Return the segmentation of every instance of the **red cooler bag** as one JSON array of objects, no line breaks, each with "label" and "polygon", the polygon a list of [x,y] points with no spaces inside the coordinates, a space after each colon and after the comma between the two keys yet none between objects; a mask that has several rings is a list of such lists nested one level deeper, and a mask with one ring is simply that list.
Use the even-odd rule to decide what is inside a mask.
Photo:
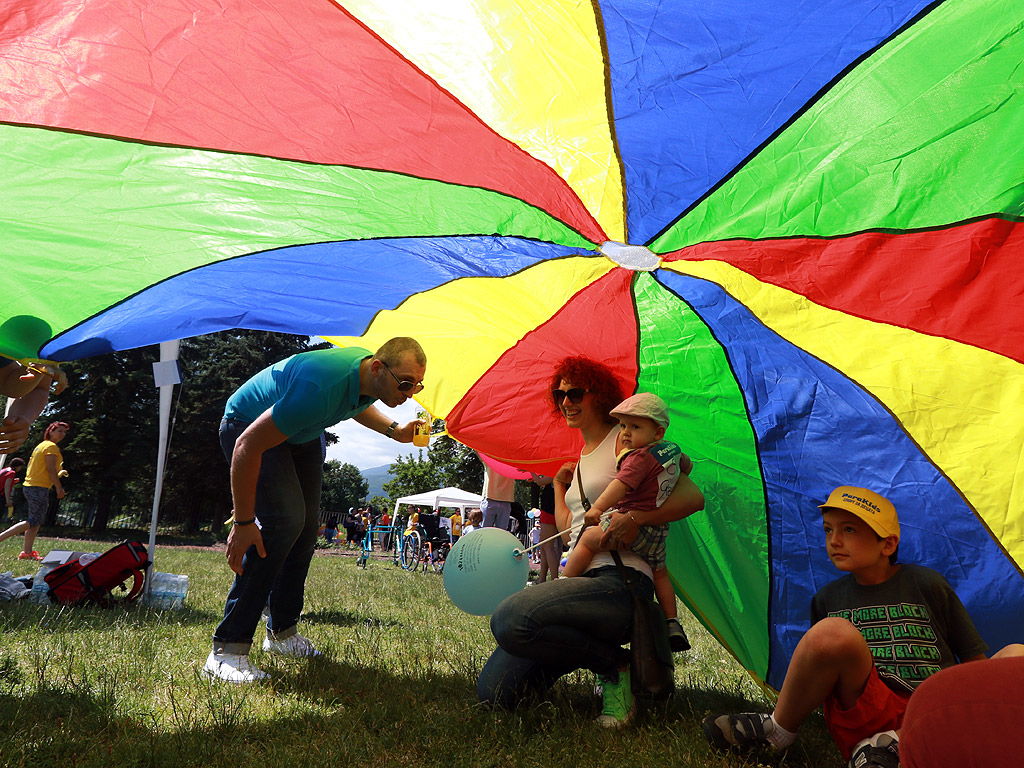
[{"label": "red cooler bag", "polygon": [[90,562],[82,564],[80,560],[71,561],[56,568],[44,577],[52,601],[67,605],[74,605],[92,601],[105,607],[134,600],[141,594],[145,580],[145,570],[149,563],[146,546],[139,542],[122,542]]}]

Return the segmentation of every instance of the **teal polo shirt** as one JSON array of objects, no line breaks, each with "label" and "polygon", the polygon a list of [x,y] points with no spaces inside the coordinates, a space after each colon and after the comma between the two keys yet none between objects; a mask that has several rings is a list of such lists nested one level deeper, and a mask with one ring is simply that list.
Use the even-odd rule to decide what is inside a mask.
[{"label": "teal polo shirt", "polygon": [[270,407],[274,425],[288,437],[288,442],[298,444],[318,438],[326,428],[358,415],[374,402],[375,398],[359,395],[359,367],[362,360],[372,355],[369,351],[356,347],[315,350],[298,354],[281,361],[259,372],[242,385],[227,401],[224,417],[251,423]]}]

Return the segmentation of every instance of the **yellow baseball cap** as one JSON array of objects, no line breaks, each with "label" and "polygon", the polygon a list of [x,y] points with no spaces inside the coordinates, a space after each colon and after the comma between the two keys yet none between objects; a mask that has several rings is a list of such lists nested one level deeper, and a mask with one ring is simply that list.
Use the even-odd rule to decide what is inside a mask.
[{"label": "yellow baseball cap", "polygon": [[900,538],[900,526],[894,505],[886,498],[868,489],[850,486],[841,486],[833,490],[824,504],[819,505],[819,509],[834,509],[848,511],[865,521],[878,535],[884,538],[893,535]]}]

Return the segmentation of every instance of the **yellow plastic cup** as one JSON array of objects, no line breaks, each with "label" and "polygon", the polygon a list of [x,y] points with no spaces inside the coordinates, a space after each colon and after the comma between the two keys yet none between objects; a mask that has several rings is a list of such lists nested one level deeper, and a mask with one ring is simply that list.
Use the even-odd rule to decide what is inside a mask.
[{"label": "yellow plastic cup", "polygon": [[423,423],[417,424],[414,430],[412,443],[415,447],[428,447],[429,441],[431,420],[428,414],[421,412],[417,416]]}]

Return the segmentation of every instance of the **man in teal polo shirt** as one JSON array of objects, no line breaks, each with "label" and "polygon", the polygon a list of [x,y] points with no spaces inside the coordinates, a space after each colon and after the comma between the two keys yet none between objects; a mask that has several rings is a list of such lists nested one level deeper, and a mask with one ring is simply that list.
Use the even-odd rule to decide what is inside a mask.
[{"label": "man in teal polo shirt", "polygon": [[238,683],[267,679],[266,673],[250,664],[248,655],[264,606],[270,610],[263,650],[295,656],[319,655],[312,642],[297,633],[297,621],[303,606],[304,584],[316,542],[324,456],[322,438],[325,429],[348,418],[400,442],[409,443],[419,419],[400,426],[372,405],[376,400],[394,408],[422,390],[427,358],[418,342],[405,336],[387,341],[375,354],[356,347],[317,350],[295,355],[271,366],[252,377],[229,398],[220,428],[221,446],[230,463],[233,515],[226,556],[235,577],[226,601],[224,617],[213,636],[213,648],[202,670],[206,677]]}]

